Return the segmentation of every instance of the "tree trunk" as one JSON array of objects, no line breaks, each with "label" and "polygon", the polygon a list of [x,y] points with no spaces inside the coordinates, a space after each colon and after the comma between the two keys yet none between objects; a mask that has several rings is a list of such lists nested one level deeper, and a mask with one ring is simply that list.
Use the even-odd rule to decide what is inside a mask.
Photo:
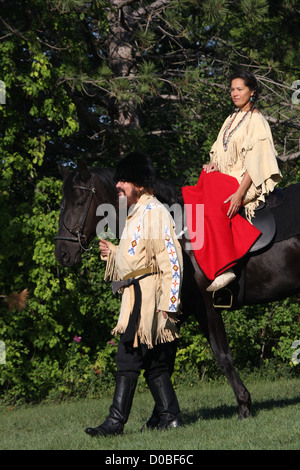
[{"label": "tree trunk", "polygon": [[[132,33],[126,20],[127,15],[130,14],[130,6],[122,6],[125,2],[121,0],[111,0],[112,8],[108,11],[109,29],[108,45],[109,57],[109,65],[115,77],[123,77],[129,80],[133,75],[133,46]],[[120,155],[124,154],[126,150],[124,142],[124,135],[127,129],[136,129],[140,128],[140,122],[137,108],[132,97],[127,100],[122,102],[115,100],[112,115],[115,128],[119,128],[119,145]]]}]

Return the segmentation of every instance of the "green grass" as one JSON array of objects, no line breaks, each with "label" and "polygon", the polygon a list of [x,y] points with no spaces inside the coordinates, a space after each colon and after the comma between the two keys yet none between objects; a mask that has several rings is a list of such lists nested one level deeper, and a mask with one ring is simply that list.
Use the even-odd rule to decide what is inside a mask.
[{"label": "green grass", "polygon": [[123,435],[106,438],[92,438],[84,433],[84,427],[99,425],[107,415],[112,397],[108,396],[100,400],[84,399],[61,404],[46,404],[0,409],[0,450],[168,450],[300,450],[300,379],[285,379],[274,381],[258,379],[252,382],[245,380],[253,401],[252,415],[249,419],[241,421],[237,419],[237,405],[230,385],[217,383],[201,383],[191,386],[178,386],[177,391],[185,426],[181,428],[162,432],[156,431],[139,432],[140,428],[151,414],[153,402],[149,391],[136,393],[131,414]]}]

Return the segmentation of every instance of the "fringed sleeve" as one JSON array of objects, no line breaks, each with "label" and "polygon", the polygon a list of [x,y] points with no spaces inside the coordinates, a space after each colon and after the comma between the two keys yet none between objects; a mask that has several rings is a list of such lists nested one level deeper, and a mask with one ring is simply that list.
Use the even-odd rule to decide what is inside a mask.
[{"label": "fringed sleeve", "polygon": [[248,172],[251,178],[253,183],[256,188],[261,188],[263,194],[267,194],[272,191],[277,183],[281,180],[282,176],[276,159],[277,153],[275,149],[271,132],[268,122],[263,117],[260,113],[257,113],[252,116],[251,123],[249,127],[249,131],[242,145],[242,153],[244,157],[244,162],[245,168]]},{"label": "fringed sleeve", "polygon": [[104,278],[104,281],[110,280],[112,281],[117,279],[117,275],[115,263],[115,258],[117,247],[117,246],[111,243],[110,244],[110,250],[108,256],[101,256],[102,260],[106,261],[106,266]]}]

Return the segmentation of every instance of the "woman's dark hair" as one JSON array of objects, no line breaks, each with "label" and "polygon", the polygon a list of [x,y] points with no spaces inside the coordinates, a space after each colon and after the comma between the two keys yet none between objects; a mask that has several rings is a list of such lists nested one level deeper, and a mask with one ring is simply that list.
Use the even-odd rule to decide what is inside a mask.
[{"label": "woman's dark hair", "polygon": [[259,84],[254,74],[246,70],[241,69],[234,72],[229,78],[229,85],[231,86],[232,81],[235,79],[239,78],[244,80],[246,86],[252,91],[254,91],[252,102],[253,104],[257,101],[259,96],[260,88]]}]

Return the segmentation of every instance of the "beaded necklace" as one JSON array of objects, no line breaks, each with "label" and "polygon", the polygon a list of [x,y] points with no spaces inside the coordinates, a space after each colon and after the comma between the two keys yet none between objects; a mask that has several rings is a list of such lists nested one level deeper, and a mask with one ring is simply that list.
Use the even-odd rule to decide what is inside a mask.
[{"label": "beaded necklace", "polygon": [[235,128],[230,131],[230,129],[233,123],[239,112],[241,112],[241,110],[238,110],[227,126],[223,135],[223,145],[224,151],[227,151],[229,143],[230,140],[234,132],[239,128],[246,118],[249,112],[251,112],[253,108],[253,105],[245,114],[241,120],[239,122]]}]

